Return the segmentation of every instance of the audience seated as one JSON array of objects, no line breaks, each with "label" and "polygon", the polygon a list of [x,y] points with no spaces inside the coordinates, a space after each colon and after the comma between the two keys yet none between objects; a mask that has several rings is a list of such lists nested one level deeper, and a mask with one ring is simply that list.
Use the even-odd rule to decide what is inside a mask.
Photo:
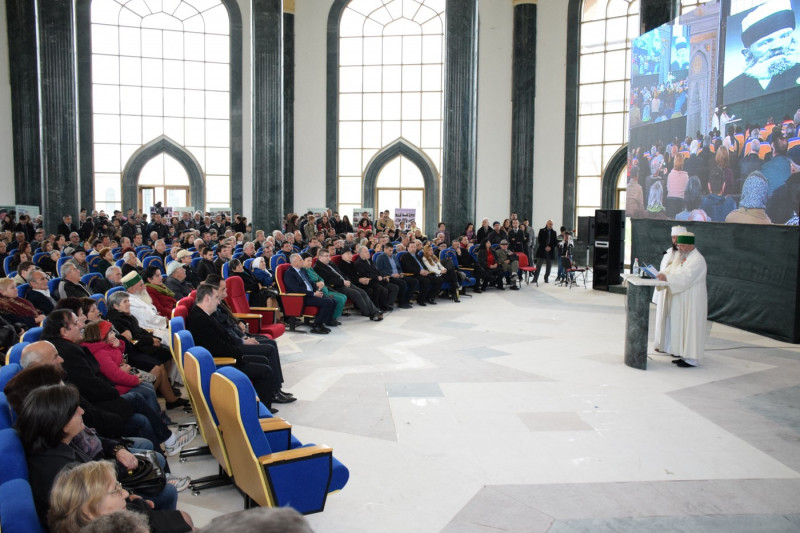
[{"label": "audience seated", "polygon": [[[172,309],[174,309],[176,302],[175,293],[166,286],[160,269],[156,266],[148,266],[143,273],[143,281],[145,284],[146,293],[149,297],[152,304],[156,309],[158,314],[167,320],[171,317]],[[144,293],[138,293],[141,298]],[[141,299],[147,301],[145,297]]]},{"label": "audience seated", "polygon": [[39,313],[46,316],[55,308],[56,300],[51,295],[48,286],[48,279],[46,273],[39,271],[34,271],[30,276],[29,280],[30,288],[25,296],[28,301],[32,303]]},{"label": "audience seated", "polygon": [[15,282],[12,279],[4,278],[0,280],[0,315],[8,322],[12,324],[21,324],[24,329],[28,329],[38,326],[44,320],[45,316],[29,301],[19,297]]},{"label": "audience seated", "polygon": [[81,280],[82,275],[77,266],[70,261],[61,266],[61,281],[58,286],[57,290],[59,298],[75,297],[79,298],[91,296],[91,292],[85,284]]}]

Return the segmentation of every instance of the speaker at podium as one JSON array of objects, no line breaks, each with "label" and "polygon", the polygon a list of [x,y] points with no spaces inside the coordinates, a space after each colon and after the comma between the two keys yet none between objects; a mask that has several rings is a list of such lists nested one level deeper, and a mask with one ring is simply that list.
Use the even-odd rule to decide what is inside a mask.
[{"label": "speaker at podium", "polygon": [[609,290],[609,286],[621,284],[621,273],[624,267],[624,252],[625,214],[624,210],[595,210],[593,281],[593,288],[597,290]]}]

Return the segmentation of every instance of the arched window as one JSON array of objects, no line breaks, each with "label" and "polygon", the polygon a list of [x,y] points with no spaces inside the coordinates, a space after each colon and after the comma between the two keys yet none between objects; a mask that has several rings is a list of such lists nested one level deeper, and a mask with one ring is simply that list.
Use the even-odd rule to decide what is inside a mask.
[{"label": "arched window", "polygon": [[[186,149],[199,163],[205,177],[205,205],[193,207],[199,209],[230,208],[231,204],[231,17],[227,6],[221,0],[104,0],[91,3],[91,41],[94,186],[97,209],[122,209],[122,172],[131,156],[144,145],[164,135]],[[169,166],[169,155],[158,155],[142,170],[141,179],[160,168],[160,187],[144,183],[153,202],[160,201],[167,206],[183,197],[175,191],[189,187],[185,172],[178,164]],[[108,191],[115,191],[113,198],[109,197]]]},{"label": "arched window", "polygon": [[[435,164],[437,172],[441,170],[442,148],[443,71],[445,44],[444,0],[353,0],[343,9],[339,23],[338,52],[339,56],[337,176],[337,210],[350,215],[354,207],[362,206],[364,172],[372,157],[382,149],[400,139],[422,151]],[[401,193],[405,186],[398,181],[397,187],[391,186],[398,193],[365,191],[376,195],[375,208],[392,210],[397,207],[416,207],[405,203],[415,197],[413,192]],[[383,188],[383,173],[392,167],[390,162],[383,170],[377,186]],[[412,163],[406,165],[420,173]],[[420,189],[415,182],[412,188]]]},{"label": "arched window", "polygon": [[[594,210],[601,207],[602,177],[611,158],[628,140],[628,96],[630,92],[630,52],[631,40],[640,34],[639,0],[584,0],[581,11],[580,42],[580,62],[578,76],[578,108],[576,186],[576,216],[594,216]],[[681,0],[681,14],[686,13],[709,0]],[[624,208],[624,202],[616,207]]]}]

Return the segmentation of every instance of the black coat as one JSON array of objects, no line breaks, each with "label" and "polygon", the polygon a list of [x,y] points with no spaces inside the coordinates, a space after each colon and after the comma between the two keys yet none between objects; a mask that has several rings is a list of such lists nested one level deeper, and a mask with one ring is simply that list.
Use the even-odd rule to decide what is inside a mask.
[{"label": "black coat", "polygon": [[344,274],[336,265],[332,260],[327,265],[318,260],[314,268],[315,272],[322,278],[326,286],[335,289],[339,288],[344,286],[344,281],[350,281],[349,277]]},{"label": "black coat", "polygon": [[[546,258],[555,259],[558,242],[557,235],[554,229],[549,229],[545,227],[539,230],[537,241],[537,247],[536,258]],[[545,250],[549,245],[550,251]]]},{"label": "black coat", "polygon": [[32,303],[42,314],[47,315],[52,312],[55,306],[55,300],[44,295],[30,288],[25,298]]},{"label": "black coat", "polygon": [[233,357],[237,360],[241,359],[242,354],[241,341],[235,337],[212,316],[209,315],[202,309],[195,304],[190,311],[186,323],[186,328],[192,335],[195,345],[206,348],[214,357]]},{"label": "black coat", "polygon": [[197,265],[195,269],[195,273],[202,283],[210,275],[216,273],[215,266],[213,262],[205,259],[202,259]]}]

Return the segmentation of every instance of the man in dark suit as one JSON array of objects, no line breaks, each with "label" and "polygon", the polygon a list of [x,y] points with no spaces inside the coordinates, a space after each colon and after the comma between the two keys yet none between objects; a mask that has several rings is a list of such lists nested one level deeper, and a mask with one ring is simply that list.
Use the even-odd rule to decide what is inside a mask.
[{"label": "man in dark suit", "polygon": [[40,271],[34,271],[31,275],[29,280],[30,288],[26,295],[26,299],[32,303],[42,314],[47,315],[52,312],[57,302],[52,297],[48,288],[48,280],[46,275]]},{"label": "man in dark suit", "polygon": [[333,298],[325,298],[320,290],[315,291],[314,286],[303,269],[303,262],[302,257],[298,254],[292,254],[290,259],[291,267],[286,270],[284,274],[284,282],[286,289],[289,293],[301,293],[305,295],[304,300],[304,306],[313,306],[318,308],[311,332],[317,334],[328,334],[331,330],[324,326],[333,324],[333,315],[336,305]]},{"label": "man in dark suit", "polygon": [[209,245],[201,251],[201,261],[199,261],[195,268],[195,273],[201,283],[211,274],[219,273],[216,269],[213,259],[214,251]]},{"label": "man in dark suit", "polygon": [[397,299],[399,288],[397,285],[389,283],[388,279],[384,278],[372,262],[369,250],[366,246],[362,246],[359,250],[359,257],[355,262],[355,269],[359,277],[368,278],[369,282],[368,284],[377,300],[376,303],[382,311],[391,311],[393,305]]},{"label": "man in dark suit", "polygon": [[318,259],[314,269],[323,280],[327,287],[346,296],[359,310],[363,316],[367,316],[373,321],[379,321],[383,318],[380,312],[371,301],[368,294],[361,288],[354,285],[351,281],[331,260],[331,255],[329,251],[324,249],[320,249],[317,258]]},{"label": "man in dark suit", "polygon": [[[238,338],[234,338],[213,316],[220,303],[220,293],[218,288],[208,284],[201,284],[198,288],[196,294],[196,302],[190,311],[186,323],[186,328],[192,335],[195,345],[207,349],[213,357],[233,357],[236,361],[236,368],[248,376],[260,400],[270,407],[273,399],[281,390],[274,386],[273,373],[266,357],[262,355],[245,355],[242,348],[242,343]],[[270,408],[273,413],[278,411]]]},{"label": "man in dark suit", "polygon": [[[761,144],[758,139],[753,139],[748,143],[750,150],[748,154],[740,160],[739,164],[740,170],[740,181],[743,183],[752,172],[760,171],[764,163],[759,156],[760,148]],[[724,191],[724,194],[732,194],[732,191]]]},{"label": "man in dark suit", "polygon": [[548,220],[545,227],[539,230],[537,239],[538,245],[536,255],[536,272],[534,276],[534,282],[538,284],[538,278],[542,261],[544,259],[546,263],[545,279],[545,283],[549,283],[549,277],[551,269],[551,263],[555,256],[555,252],[558,242],[556,233],[553,229],[553,220]]},{"label": "man in dark suit", "polygon": [[408,253],[404,254],[400,260],[400,265],[404,273],[412,274],[414,279],[419,283],[419,291],[417,299],[417,304],[424,307],[428,303],[435,305],[435,298],[438,294],[443,280],[432,275],[430,275],[416,256],[416,243],[411,241],[408,245]]},{"label": "man in dark suit", "polygon": [[65,239],[69,239],[71,232],[77,232],[78,228],[72,223],[72,219],[71,215],[66,215],[62,218],[63,222],[58,226],[57,230],[57,234],[64,235]]},{"label": "man in dark suit", "polygon": [[375,263],[376,267],[382,276],[392,284],[398,286],[398,302],[400,308],[407,309],[412,307],[409,301],[418,288],[420,286],[414,277],[404,277],[402,272],[395,262],[393,255],[393,245],[387,242],[383,247],[384,253],[378,257]]}]

